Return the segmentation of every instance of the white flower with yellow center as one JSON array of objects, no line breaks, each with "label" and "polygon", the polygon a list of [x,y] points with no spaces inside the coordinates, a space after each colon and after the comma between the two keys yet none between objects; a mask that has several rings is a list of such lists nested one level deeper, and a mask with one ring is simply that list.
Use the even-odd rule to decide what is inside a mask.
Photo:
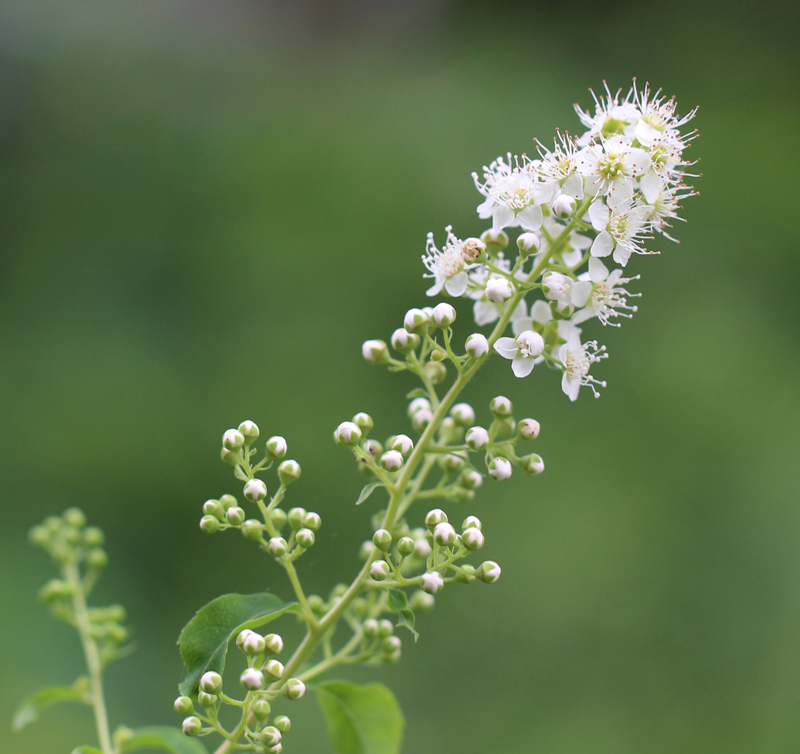
[{"label": "white flower with yellow center", "polygon": [[[423,263],[430,273],[423,276],[434,278],[434,285],[426,292],[428,296],[438,295],[443,289],[452,296],[457,297],[463,295],[467,289],[468,279],[468,271],[472,266],[464,253],[465,244],[472,240],[463,241],[457,238],[452,232],[452,226],[446,226],[447,240],[440,251],[435,245],[433,233],[428,234],[426,244],[426,253],[422,258]],[[468,250],[473,247],[468,246]]]},{"label": "white flower with yellow center", "polygon": [[562,391],[573,401],[577,400],[581,386],[588,386],[593,392],[596,397],[600,397],[595,386],[605,387],[606,383],[598,380],[588,374],[590,368],[593,363],[607,357],[604,346],[598,347],[596,341],[590,341],[582,344],[580,340],[580,330],[576,328],[570,334],[566,343],[560,347],[558,359],[562,366],[563,371],[562,380]]},{"label": "white flower with yellow center", "polygon": [[649,155],[641,148],[633,147],[630,139],[622,136],[614,136],[599,144],[591,145],[579,151],[575,156],[578,172],[587,179],[585,189],[587,193],[608,197],[609,204],[615,206],[632,199],[636,185],[635,181],[649,169],[651,164]]},{"label": "white flower with yellow center", "polygon": [[647,253],[641,243],[648,229],[648,209],[643,205],[633,205],[629,202],[618,206],[612,210],[601,200],[596,200],[589,208],[588,214],[593,227],[599,232],[591,247],[591,256],[596,257],[605,257],[612,254],[615,261],[622,266],[626,265],[632,253]]},{"label": "white flower with yellow center", "polygon": [[537,146],[541,159],[536,166],[542,182],[540,191],[542,198],[541,203],[550,203],[560,193],[564,193],[578,200],[584,199],[584,183],[583,178],[577,171],[577,166],[575,157],[577,153],[576,146],[569,136],[565,136],[558,132],[554,148],[551,152],[539,142]]},{"label": "white flower with yellow center", "polygon": [[689,122],[695,115],[697,110],[693,110],[683,117],[678,116],[675,111],[677,104],[674,98],[660,97],[661,89],[652,94],[647,84],[641,92],[636,91],[635,81],[632,93],[641,114],[635,125],[634,134],[637,140],[646,147],[650,147],[665,134],[672,132],[676,133],[679,128]]},{"label": "white flower with yellow center", "polygon": [[509,153],[506,161],[501,157],[492,162],[488,167],[484,166],[484,182],[480,183],[477,172],[472,174],[476,187],[486,199],[477,208],[480,219],[492,218],[494,230],[520,226],[526,230],[533,231],[542,226],[543,214],[540,206],[541,200],[538,195],[536,170],[534,165],[527,157],[523,157],[521,164],[519,158],[514,157]]},{"label": "white flower with yellow center", "polygon": [[580,309],[572,318],[573,324],[578,324],[596,316],[603,325],[619,326],[619,323],[610,322],[608,318],[619,316],[629,318],[637,311],[637,307],[628,304],[627,298],[639,296],[641,294],[632,294],[622,286],[633,280],[638,279],[638,275],[633,278],[623,278],[621,269],[617,269],[610,273],[604,264],[596,256],[589,259],[588,271],[572,288],[572,303]]},{"label": "white flower with yellow center", "polygon": [[530,374],[536,364],[544,360],[542,353],[544,349],[544,342],[541,335],[531,330],[526,330],[515,338],[507,337],[499,338],[494,345],[495,350],[504,358],[512,360],[512,371],[516,377],[521,378]]},{"label": "white flower with yellow center", "polygon": [[596,140],[609,138],[615,135],[633,136],[634,127],[641,114],[637,106],[631,101],[634,97],[635,90],[631,89],[625,99],[621,100],[621,89],[612,95],[607,85],[605,85],[606,96],[597,96],[594,91],[590,90],[595,103],[595,114],[591,115],[576,104],[574,108],[581,121],[589,130],[576,141],[581,146],[585,146]]}]

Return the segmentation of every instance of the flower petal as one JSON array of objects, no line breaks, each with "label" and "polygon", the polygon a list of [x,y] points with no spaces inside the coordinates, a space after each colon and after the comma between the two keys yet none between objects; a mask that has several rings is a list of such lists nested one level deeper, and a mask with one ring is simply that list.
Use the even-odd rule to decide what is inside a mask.
[{"label": "flower petal", "polygon": [[614,249],[614,241],[611,235],[607,232],[603,230],[596,238],[591,247],[591,255],[597,257],[604,257],[609,255]]},{"label": "flower petal", "polygon": [[522,378],[529,375],[533,369],[535,364],[535,358],[516,356],[512,362],[512,370],[515,376],[519,378]]},{"label": "flower petal", "polygon": [[473,313],[475,321],[478,326],[482,326],[490,324],[499,319],[499,313],[495,304],[487,301],[476,301],[473,307]]},{"label": "flower petal", "polygon": [[519,223],[523,229],[530,231],[538,230],[542,226],[543,218],[541,207],[534,205],[530,205],[519,212],[516,216]]},{"label": "flower petal", "polygon": [[573,284],[571,291],[571,299],[573,304],[577,307],[584,307],[592,292],[593,286],[590,281],[581,281]]},{"label": "flower petal", "polygon": [[589,218],[595,230],[599,232],[604,231],[608,225],[609,219],[609,208],[603,201],[598,199],[591,204],[588,211]]},{"label": "flower petal", "polygon": [[493,224],[493,229],[497,230],[502,229],[512,224],[515,218],[514,212],[508,207],[501,205],[497,205],[493,210],[492,214]]},{"label": "flower petal", "polygon": [[465,293],[468,282],[468,273],[462,270],[452,277],[447,279],[444,285],[444,288],[449,295],[456,297],[460,297]]},{"label": "flower petal", "polygon": [[[541,299],[537,299],[531,307],[531,318],[536,322],[544,324],[552,319],[552,312],[548,303]],[[526,329],[533,329],[531,326]]]},{"label": "flower petal", "polygon": [[497,340],[494,345],[494,349],[504,358],[509,359],[513,359],[517,356],[518,348],[515,338],[504,337]]},{"label": "flower petal", "polygon": [[605,281],[608,277],[609,273],[607,267],[597,257],[590,257],[588,265],[589,278],[594,282],[597,283]]}]

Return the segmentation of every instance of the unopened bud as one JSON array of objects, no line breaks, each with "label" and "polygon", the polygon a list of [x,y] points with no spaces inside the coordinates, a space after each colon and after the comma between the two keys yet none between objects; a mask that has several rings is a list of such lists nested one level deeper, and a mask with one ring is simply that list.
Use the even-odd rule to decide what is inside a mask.
[{"label": "unopened bud", "polygon": [[456,319],[456,312],[454,308],[450,303],[443,302],[436,305],[433,309],[433,321],[437,327],[444,329],[452,325]]},{"label": "unopened bud", "polygon": [[424,366],[425,373],[433,384],[439,384],[445,380],[447,375],[447,369],[443,363],[434,361],[428,361]]},{"label": "unopened bud", "polygon": [[321,517],[315,512],[308,512],[303,519],[303,527],[310,530],[315,531],[319,530],[321,526]]},{"label": "unopened bud", "polygon": [[381,340],[367,340],[362,345],[362,354],[364,359],[373,364],[379,364],[385,362],[388,356],[387,349],[387,344]]},{"label": "unopened bud", "polygon": [[279,557],[283,556],[288,550],[288,544],[284,538],[280,537],[272,537],[267,544],[267,550],[272,556]]},{"label": "unopened bud", "polygon": [[424,333],[428,326],[429,320],[428,316],[423,310],[416,308],[412,308],[405,314],[404,321],[404,328],[410,333]]},{"label": "unopened bud", "polygon": [[299,463],[294,460],[284,460],[278,467],[278,474],[280,482],[286,486],[300,478],[301,470]]},{"label": "unopened bud", "polygon": [[299,546],[307,549],[314,545],[315,541],[315,536],[313,531],[306,528],[299,529],[296,534],[296,540]]},{"label": "unopened bud", "polygon": [[305,693],[306,688],[304,683],[300,679],[294,678],[290,678],[286,683],[282,690],[284,695],[291,700],[299,700]]},{"label": "unopened bud", "polygon": [[421,590],[418,590],[413,593],[409,599],[409,607],[412,611],[422,613],[431,611],[435,605],[435,599],[432,594],[429,594]]},{"label": "unopened bud", "polygon": [[245,420],[239,425],[238,430],[245,438],[247,444],[250,444],[259,438],[259,429],[255,422],[249,420]]},{"label": "unopened bud", "polygon": [[71,507],[64,511],[63,516],[63,520],[70,526],[77,528],[82,528],[86,522],[86,516],[79,508]]},{"label": "unopened bud", "polygon": [[495,479],[499,481],[507,479],[512,475],[512,467],[510,462],[504,458],[495,458],[489,463],[488,473]]},{"label": "unopened bud", "polygon": [[489,433],[484,427],[475,426],[468,430],[465,437],[465,441],[469,448],[476,451],[482,449],[489,441]]},{"label": "unopened bud", "polygon": [[243,640],[241,649],[245,654],[253,656],[264,653],[265,649],[265,640],[263,636],[254,631],[250,631]]},{"label": "unopened bud", "polygon": [[434,541],[439,545],[445,547],[452,546],[455,542],[457,535],[455,530],[451,524],[447,523],[440,523],[435,528],[433,534]]},{"label": "unopened bud", "polygon": [[296,507],[289,510],[288,517],[289,524],[293,530],[297,530],[303,527],[306,514],[307,516],[307,511],[301,507]]},{"label": "unopened bud", "polygon": [[182,730],[185,735],[190,736],[196,736],[202,731],[202,724],[199,718],[195,716],[185,717],[182,723]]},{"label": "unopened bud", "polygon": [[279,679],[283,676],[285,669],[283,664],[279,661],[275,659],[271,659],[264,666],[265,671],[274,679]]},{"label": "unopened bud", "polygon": [[503,396],[496,396],[490,403],[490,410],[497,418],[503,418],[510,415],[513,407],[511,401],[507,398]]},{"label": "unopened bud", "polygon": [[228,429],[223,435],[222,443],[224,448],[231,451],[239,449],[244,445],[245,441],[244,435],[236,429]]},{"label": "unopened bud", "polygon": [[448,523],[448,518],[445,512],[440,509],[432,509],[426,514],[425,523],[429,530],[433,530],[439,523]]},{"label": "unopened bud", "polygon": [[462,533],[470,528],[475,528],[482,531],[482,522],[477,517],[473,516],[467,516],[462,523],[461,530],[462,528]]},{"label": "unopened bud", "polygon": [[458,481],[459,486],[469,490],[474,490],[480,487],[483,482],[483,477],[480,473],[473,469],[468,469],[463,472]]},{"label": "unopened bud", "polygon": [[399,554],[404,557],[407,557],[413,553],[415,548],[415,543],[413,539],[409,537],[402,537],[397,544],[397,549]]},{"label": "unopened bud", "polygon": [[542,243],[536,233],[531,232],[527,232],[520,235],[517,240],[517,245],[521,254],[524,255],[533,254],[537,253]]},{"label": "unopened bud", "polygon": [[440,349],[437,348],[431,351],[430,357],[432,361],[437,362],[443,361],[446,357],[446,353]]},{"label": "unopened bud", "polygon": [[433,415],[431,411],[427,409],[421,409],[415,412],[411,418],[412,427],[418,432],[423,432],[433,418]]},{"label": "unopened bud", "polygon": [[481,234],[481,241],[485,243],[488,250],[492,253],[505,249],[509,243],[509,238],[505,231],[498,229],[489,229]]},{"label": "unopened bud", "polygon": [[380,459],[380,463],[383,468],[389,471],[394,471],[400,468],[403,463],[403,456],[399,451],[391,450],[383,454]]},{"label": "unopened bud", "polygon": [[267,726],[260,733],[261,742],[267,746],[272,747],[280,743],[282,736],[281,732],[274,726]]},{"label": "unopened bud", "polygon": [[571,216],[574,212],[576,207],[576,201],[573,197],[566,194],[561,194],[553,201],[551,207],[555,216],[560,219]]},{"label": "unopened bud", "polygon": [[285,715],[280,715],[273,719],[274,726],[283,733],[285,733],[289,731],[291,727],[291,721],[289,717]]},{"label": "unopened bud", "polygon": [[211,515],[204,515],[200,521],[200,526],[201,530],[209,534],[215,533],[219,528],[219,519]]},{"label": "unopened bud", "polygon": [[461,565],[455,575],[455,580],[460,583],[467,583],[465,584],[473,583],[476,579],[476,569],[469,564]]},{"label": "unopened bud", "polygon": [[402,646],[402,640],[396,636],[390,636],[383,640],[381,647],[382,651],[387,654],[391,654],[400,650]]},{"label": "unopened bud", "polygon": [[362,629],[365,637],[370,638],[377,636],[379,627],[377,619],[369,618],[362,622]]},{"label": "unopened bud", "polygon": [[266,651],[272,654],[279,654],[283,651],[284,645],[282,637],[277,634],[273,633],[265,636],[265,643]]},{"label": "unopened bud", "polygon": [[488,584],[496,582],[500,577],[501,573],[501,569],[497,563],[492,561],[486,561],[480,565],[476,571],[476,577]]},{"label": "unopened bud", "polygon": [[544,471],[545,465],[543,459],[538,454],[531,454],[521,459],[520,465],[524,473],[530,475],[535,475]]},{"label": "unopened bud", "polygon": [[532,440],[537,438],[540,432],[540,426],[539,422],[533,419],[528,418],[522,420],[518,423],[517,428],[520,438],[527,440]]},{"label": "unopened bud", "polygon": [[221,503],[218,500],[210,499],[203,504],[203,513],[206,515],[210,515],[220,520],[224,518],[225,511]]},{"label": "unopened bud", "polygon": [[377,581],[383,581],[387,579],[391,571],[389,564],[383,560],[378,560],[370,565],[370,574],[371,578]]},{"label": "unopened bud", "polygon": [[101,529],[94,526],[90,526],[85,529],[83,533],[83,540],[86,547],[99,547],[103,545],[105,537]]},{"label": "unopened bud", "polygon": [[233,506],[226,511],[226,518],[231,525],[237,526],[242,524],[246,517],[245,511],[241,507]]},{"label": "unopened bud", "polygon": [[513,417],[509,416],[500,420],[496,425],[496,439],[508,439],[514,436],[516,432],[516,423]]},{"label": "unopened bud", "polygon": [[475,420],[475,413],[473,408],[467,403],[460,403],[453,406],[450,413],[457,425],[464,427],[471,425]]},{"label": "unopened bud", "polygon": [[465,346],[466,353],[473,358],[478,359],[484,356],[489,350],[489,346],[487,338],[483,334],[475,333],[468,337]]},{"label": "unopened bud", "polygon": [[407,413],[409,417],[413,417],[416,412],[420,410],[430,410],[431,406],[430,402],[427,398],[421,397],[417,397],[410,402]]},{"label": "unopened bud", "polygon": [[481,530],[474,528],[470,528],[462,533],[462,542],[467,549],[472,550],[476,550],[482,548],[485,542],[485,537]]},{"label": "unopened bud", "polygon": [[38,525],[31,528],[29,532],[29,541],[35,546],[43,548],[47,547],[50,543],[51,539],[51,535],[46,526]]},{"label": "unopened bud", "polygon": [[399,328],[391,335],[391,344],[394,349],[400,353],[407,354],[415,350],[419,345],[421,341],[419,335],[410,332],[404,328]]},{"label": "unopened bud", "polygon": [[494,277],[490,277],[485,286],[485,294],[488,299],[495,303],[502,303],[512,297],[514,291],[512,285],[506,278]]},{"label": "unopened bud", "polygon": [[404,434],[401,434],[394,437],[391,443],[391,449],[400,452],[404,458],[407,458],[414,448],[414,444],[410,437]]},{"label": "unopened bud", "polygon": [[427,538],[420,538],[415,540],[414,555],[420,559],[425,559],[431,554],[431,546]]},{"label": "unopened bud", "polygon": [[374,425],[372,417],[368,414],[364,412],[359,412],[354,416],[352,420],[362,431],[365,434],[371,430]]},{"label": "unopened bud", "polygon": [[243,494],[246,499],[252,502],[256,502],[263,499],[267,496],[267,488],[265,483],[260,479],[250,479],[245,483]]},{"label": "unopened bud", "polygon": [[99,570],[105,567],[108,562],[108,556],[104,549],[98,548],[93,548],[87,552],[85,559],[88,567],[93,570]]},{"label": "unopened bud", "polygon": [[265,683],[264,675],[262,671],[255,668],[246,668],[240,676],[240,682],[245,689],[252,690],[257,690],[263,688]]},{"label": "unopened bud", "polygon": [[337,443],[344,446],[354,446],[358,444],[362,437],[361,429],[354,422],[345,421],[340,424],[335,431],[334,436]]},{"label": "unopened bud", "polygon": [[274,508],[269,512],[270,520],[276,531],[280,531],[286,525],[288,518],[287,513],[280,508]]},{"label": "unopened bud", "polygon": [[220,454],[221,460],[227,464],[236,467],[239,463],[239,459],[238,454],[234,451],[229,450],[223,447]]},{"label": "unopened bud", "polygon": [[[373,536],[373,542],[377,548],[383,552],[387,552],[391,548],[392,542],[392,535],[387,529],[378,529]],[[413,548],[413,541],[412,546]]]},{"label": "unopened bud", "polygon": [[268,439],[266,445],[266,451],[268,456],[275,459],[283,458],[286,454],[288,446],[284,437],[280,436],[273,436]]},{"label": "unopened bud", "polygon": [[459,455],[455,453],[450,453],[442,456],[441,459],[441,465],[444,470],[449,473],[453,473],[461,471],[465,465],[465,460]]},{"label": "unopened bud", "polygon": [[174,708],[177,713],[181,715],[189,715],[193,710],[193,704],[191,698],[184,696],[179,696],[174,703]]},{"label": "unopened bud", "polygon": [[226,511],[231,507],[237,505],[237,500],[233,495],[225,494],[220,497],[219,501],[225,511]]},{"label": "unopened bud", "polygon": [[375,549],[374,543],[370,540],[368,540],[363,542],[360,548],[359,553],[359,559],[366,561],[371,556]]},{"label": "unopened bud", "polygon": [[202,691],[211,694],[218,694],[222,689],[222,678],[219,673],[212,671],[208,671],[201,676],[199,686]]},{"label": "unopened bud", "polygon": [[271,705],[267,700],[259,699],[251,706],[251,710],[256,719],[263,721],[269,717],[271,713]]},{"label": "unopened bud", "polygon": [[394,627],[391,621],[387,619],[381,619],[378,623],[378,630],[377,635],[380,637],[387,637],[392,635],[394,631]]},{"label": "unopened bud", "polygon": [[209,694],[201,690],[198,693],[198,703],[202,706],[207,708],[212,706],[217,703],[218,697],[213,694]]},{"label": "unopened bud", "polygon": [[429,594],[436,594],[443,588],[444,582],[440,574],[434,572],[423,574],[421,587],[423,591]]}]

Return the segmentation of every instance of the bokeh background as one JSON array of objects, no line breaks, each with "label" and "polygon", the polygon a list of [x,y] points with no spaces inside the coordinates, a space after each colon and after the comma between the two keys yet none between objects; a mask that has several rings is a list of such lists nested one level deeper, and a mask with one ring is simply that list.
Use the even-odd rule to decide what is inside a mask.
[{"label": "bokeh background", "polygon": [[[486,369],[467,394],[485,418],[489,397],[503,392],[544,427],[536,447],[548,463],[545,475],[486,485],[475,502],[452,513],[480,515],[489,538],[485,552],[505,568],[498,585],[447,588],[396,666],[349,675],[384,680],[394,689],[408,718],[405,752],[540,754],[796,753],[800,736],[800,477],[798,182],[798,6],[794,3],[523,3],[200,0],[6,0],[0,7],[0,706],[0,750],[9,754],[57,754],[95,740],[89,709],[58,709],[18,735],[7,729],[16,700],[44,684],[68,683],[83,670],[77,638],[36,602],[35,591],[53,572],[44,555],[26,544],[26,530],[46,516],[77,504],[107,533],[111,561],[94,601],[125,603],[138,651],[107,674],[112,722],[178,724],[171,706],[181,674],[176,635],[197,608],[223,591],[289,590],[272,565],[235,533],[207,538],[197,527],[202,501],[239,487],[217,455],[223,429],[251,417],[266,434],[283,433],[304,471],[289,500],[323,515],[319,542],[300,565],[311,590],[324,592],[356,572],[358,544],[370,533],[364,512],[352,506],[363,481],[330,437],[334,425],[362,409],[375,416],[379,437],[407,429],[402,396],[412,383],[363,363],[359,347],[364,338],[389,336],[408,307],[426,303],[419,259],[427,232],[452,223],[462,237],[481,232],[470,173],[506,151],[531,152],[533,136],[549,142],[556,128],[579,131],[571,103],[590,104],[587,87],[628,87],[633,75],[677,95],[683,111],[700,104],[693,156],[701,158],[700,196],[687,202],[680,246],[662,242],[663,255],[633,259],[643,297],[635,319],[600,333],[612,356],[595,371],[610,382],[600,400],[567,401],[553,372],[515,382],[505,362]],[[287,752],[329,752],[315,701],[294,704]]]}]

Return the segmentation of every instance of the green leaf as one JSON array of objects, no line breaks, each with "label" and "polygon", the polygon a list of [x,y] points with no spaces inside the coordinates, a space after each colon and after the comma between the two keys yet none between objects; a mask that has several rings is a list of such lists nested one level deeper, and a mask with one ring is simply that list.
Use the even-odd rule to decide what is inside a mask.
[{"label": "green leaf", "polygon": [[423,397],[427,398],[428,394],[426,390],[422,388],[415,388],[405,395],[407,399],[411,399],[419,397]]},{"label": "green leaf", "polygon": [[84,745],[76,748],[72,751],[72,754],[105,754],[99,749],[88,745]]},{"label": "green leaf", "polygon": [[228,644],[231,638],[247,627],[253,629],[268,623],[289,611],[300,612],[296,602],[286,603],[272,593],[244,595],[234,593],[220,596],[201,608],[181,632],[178,642],[187,671],[186,677],[179,686],[181,695],[191,696],[196,693],[200,678],[207,671],[223,672]]},{"label": "green leaf", "polygon": [[186,736],[180,729],[167,726],[148,726],[132,730],[134,737],[123,744],[120,750],[120,754],[145,749],[157,749],[169,752],[171,754],[207,754],[207,750],[200,741],[196,738]]},{"label": "green leaf", "polygon": [[399,611],[397,627],[406,627],[412,634],[415,642],[419,639],[419,635],[415,628],[415,615],[409,608]]},{"label": "green leaf", "polygon": [[404,719],[394,695],[385,685],[377,683],[361,686],[345,681],[329,681],[316,686],[317,697],[327,721],[328,730],[335,754],[398,754],[402,742]]},{"label": "green leaf", "polygon": [[376,482],[371,482],[364,486],[361,492],[357,501],[356,500],[356,505],[360,505],[362,503],[373,493],[376,488],[386,486],[381,482]]},{"label": "green leaf", "polygon": [[27,725],[37,720],[41,712],[53,705],[63,702],[76,702],[91,705],[91,699],[89,693],[89,682],[87,678],[81,677],[71,686],[52,686],[38,690],[23,701],[18,708],[12,721],[12,730],[19,731]]},{"label": "green leaf", "polygon": [[387,588],[388,596],[388,600],[387,600],[389,609],[396,612],[399,612],[406,609],[408,605],[408,602],[406,593],[400,589],[394,588]]}]

